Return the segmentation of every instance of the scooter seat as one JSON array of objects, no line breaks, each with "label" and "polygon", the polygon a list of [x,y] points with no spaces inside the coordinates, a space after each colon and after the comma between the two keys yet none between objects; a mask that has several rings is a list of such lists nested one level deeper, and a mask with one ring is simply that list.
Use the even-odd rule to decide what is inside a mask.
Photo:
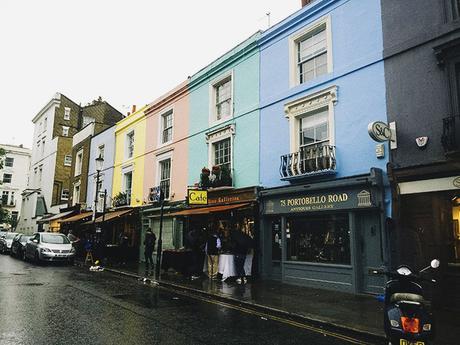
[{"label": "scooter seat", "polygon": [[390,301],[393,302],[404,302],[425,304],[426,302],[423,297],[423,296],[417,294],[409,293],[394,293],[391,297]]}]

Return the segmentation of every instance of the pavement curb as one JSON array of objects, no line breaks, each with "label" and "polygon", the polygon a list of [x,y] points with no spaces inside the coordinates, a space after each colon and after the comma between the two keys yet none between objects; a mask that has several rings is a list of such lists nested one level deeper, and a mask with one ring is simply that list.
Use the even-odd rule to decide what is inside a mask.
[{"label": "pavement curb", "polygon": [[[168,287],[174,290],[184,292],[193,295],[197,295],[211,299],[239,306],[243,306],[250,309],[279,317],[287,318],[287,319],[315,326],[315,327],[329,331],[343,332],[348,334],[366,338],[374,344],[383,343],[385,340],[385,336],[346,326],[337,324],[333,322],[299,314],[293,313],[287,311],[256,303],[245,301],[228,296],[204,291],[190,287],[162,280],[158,281],[154,279],[147,278],[146,282],[151,282],[158,286]],[[129,277],[138,280],[145,278],[137,274],[120,270],[104,267],[105,271]]]}]

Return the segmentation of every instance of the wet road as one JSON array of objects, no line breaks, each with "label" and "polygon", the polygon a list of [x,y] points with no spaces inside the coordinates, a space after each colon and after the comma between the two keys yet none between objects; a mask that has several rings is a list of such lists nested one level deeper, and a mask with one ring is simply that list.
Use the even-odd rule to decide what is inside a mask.
[{"label": "wet road", "polygon": [[156,288],[134,280],[105,272],[90,272],[86,269],[64,266],[38,266],[0,254],[0,345],[83,344],[264,344],[356,344],[360,343],[339,335],[320,333],[293,323],[269,319],[214,302],[204,301],[173,293],[162,288]]}]

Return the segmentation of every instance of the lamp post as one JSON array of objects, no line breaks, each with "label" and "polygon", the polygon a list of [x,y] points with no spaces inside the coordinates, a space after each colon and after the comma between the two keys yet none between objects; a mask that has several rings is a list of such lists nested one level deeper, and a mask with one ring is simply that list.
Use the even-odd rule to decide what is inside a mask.
[{"label": "lamp post", "polygon": [[100,154],[99,157],[95,159],[96,165],[96,186],[94,204],[93,224],[94,226],[95,232],[97,235],[96,222],[97,207],[99,196],[99,191],[100,173],[102,169],[104,160]]}]

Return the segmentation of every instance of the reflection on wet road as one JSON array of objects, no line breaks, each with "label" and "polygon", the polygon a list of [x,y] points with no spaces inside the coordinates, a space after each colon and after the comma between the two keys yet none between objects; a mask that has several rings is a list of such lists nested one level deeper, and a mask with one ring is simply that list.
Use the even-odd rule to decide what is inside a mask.
[{"label": "reflection on wet road", "polygon": [[75,267],[61,266],[38,266],[0,255],[0,345],[43,344],[258,344],[349,344],[353,342],[287,324],[249,313],[217,303],[212,303],[178,294],[105,272],[93,272]]}]

